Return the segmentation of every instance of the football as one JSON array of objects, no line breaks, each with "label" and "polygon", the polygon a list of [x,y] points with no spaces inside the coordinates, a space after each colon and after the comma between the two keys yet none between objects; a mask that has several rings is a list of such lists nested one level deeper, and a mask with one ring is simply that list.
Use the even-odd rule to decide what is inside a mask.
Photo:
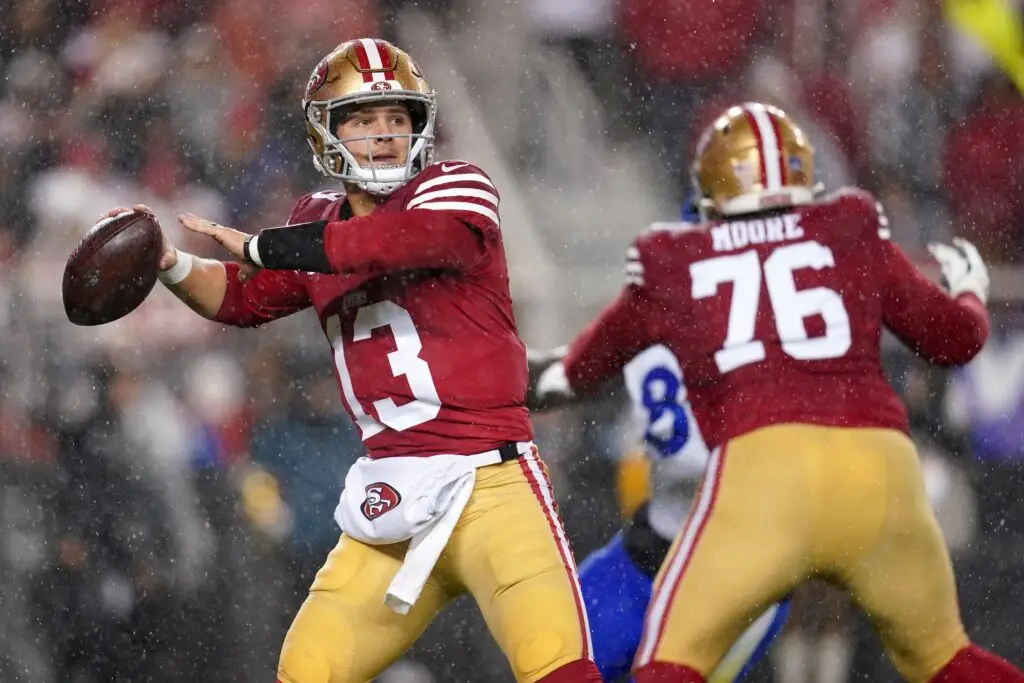
[{"label": "football", "polygon": [[154,215],[145,211],[127,210],[114,216],[101,220],[90,229],[69,257],[64,271],[62,292],[65,311],[69,320],[76,325],[91,326],[111,322],[125,316],[141,304],[151,291],[157,279],[158,266],[162,251],[162,232]]}]

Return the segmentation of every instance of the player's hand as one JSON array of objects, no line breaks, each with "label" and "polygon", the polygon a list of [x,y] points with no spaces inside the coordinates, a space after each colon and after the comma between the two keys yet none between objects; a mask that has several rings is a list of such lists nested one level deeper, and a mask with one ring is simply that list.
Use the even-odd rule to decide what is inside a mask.
[{"label": "player's hand", "polygon": [[116,215],[130,211],[141,211],[154,214],[153,210],[145,204],[134,204],[131,208],[121,207],[116,207],[101,215],[97,220],[97,222],[116,216]]},{"label": "player's hand", "polygon": [[573,397],[573,393],[566,380],[562,360],[567,352],[567,348],[563,346],[549,351],[541,352],[527,348],[528,384],[526,403],[528,410],[539,412],[549,410],[570,402]]},{"label": "player's hand", "polygon": [[194,232],[211,237],[229,252],[240,267],[239,278],[243,282],[257,273],[259,268],[245,259],[244,254],[244,242],[252,235],[213,222],[188,213],[179,216],[179,221],[183,227]]},{"label": "player's hand", "polygon": [[176,248],[169,241],[165,232],[161,228],[162,244],[162,251],[158,266],[159,271],[166,271],[178,264],[178,253]]},{"label": "player's hand", "polygon": [[963,293],[974,293],[983,303],[987,303],[990,284],[990,279],[986,265],[974,245],[962,238],[952,238],[953,246],[937,243],[930,243],[927,248],[940,265],[945,287],[953,297]]},{"label": "player's hand", "polygon": [[[161,228],[162,242],[162,251],[157,270],[164,271],[169,269],[178,263],[177,251]],[[104,220],[129,211],[139,211],[154,214],[153,210],[145,204],[134,204],[130,209],[125,207],[116,207],[101,215],[97,220],[97,222]]]}]

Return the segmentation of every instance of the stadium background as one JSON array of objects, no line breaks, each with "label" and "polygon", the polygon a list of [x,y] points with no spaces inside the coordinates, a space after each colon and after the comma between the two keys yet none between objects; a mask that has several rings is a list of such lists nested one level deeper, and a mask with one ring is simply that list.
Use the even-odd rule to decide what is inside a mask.
[{"label": "stadium background", "polygon": [[[677,217],[694,131],[725,103],[742,98],[776,102],[792,113],[815,142],[820,173],[827,185],[860,184],[885,202],[897,241],[924,264],[926,242],[959,234],[974,240],[993,267],[994,333],[981,358],[953,374],[929,369],[892,344],[886,345],[890,374],[911,408],[936,507],[955,554],[966,624],[980,643],[1024,663],[1024,100],[1024,33],[1020,0],[525,0],[521,2],[361,0],[194,0],[4,0],[0,20],[0,539],[0,682],[270,681],[280,640],[310,578],[337,536],[331,517],[342,475],[360,446],[342,413],[315,318],[305,313],[255,331],[227,330],[198,318],[158,287],[143,307],[119,323],[95,329],[74,328],[63,317],[58,287],[65,257],[99,214],[117,204],[148,202],[183,249],[214,256],[209,244],[180,234],[174,217],[185,210],[249,231],[284,222],[294,196],[329,186],[310,165],[298,103],[310,69],[336,42],[361,35],[386,36],[414,54],[440,95],[438,158],[467,158],[487,169],[502,192],[502,217],[522,335],[536,348],[562,343],[619,288],[623,249],[649,221]],[[626,429],[621,397],[612,396],[535,420],[578,557],[603,543],[620,521],[614,479]],[[472,605],[464,600],[434,626],[390,681],[495,681],[508,676]],[[848,680],[896,681],[863,621],[843,615],[842,603],[810,594],[804,622],[811,633],[839,631],[855,646]],[[757,680],[800,681],[766,663],[756,673]]]}]

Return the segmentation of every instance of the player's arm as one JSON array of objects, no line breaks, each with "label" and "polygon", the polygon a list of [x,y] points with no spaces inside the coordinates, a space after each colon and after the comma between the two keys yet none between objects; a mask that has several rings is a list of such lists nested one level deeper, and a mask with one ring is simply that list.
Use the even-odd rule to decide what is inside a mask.
[{"label": "player's arm", "polygon": [[[236,263],[198,257],[175,248],[163,234],[163,251],[158,267],[158,278],[176,296],[193,310],[208,319],[239,327],[253,327],[306,308],[311,304],[305,286],[293,273],[262,273],[253,267]],[[237,231],[211,223],[218,233],[212,235],[221,244],[224,236],[245,235]]]},{"label": "player's arm", "polygon": [[528,404],[531,409],[542,410],[562,405],[599,390],[613,377],[620,377],[624,365],[638,353],[658,340],[653,331],[656,312],[650,292],[644,282],[643,267],[638,251],[634,246],[628,253],[626,271],[627,282],[618,296],[592,321],[588,324],[564,350],[553,353],[546,359],[537,354],[532,368]]},{"label": "player's arm", "polygon": [[409,195],[402,211],[372,214],[343,221],[324,221],[264,230],[250,241],[248,256],[260,266],[271,269],[291,268],[316,272],[369,275],[416,269],[441,269],[465,272],[485,258],[488,243],[499,235],[498,193],[484,171],[469,163],[454,162],[431,167]]},{"label": "player's arm", "polygon": [[160,272],[159,277],[171,292],[195,311],[207,319],[238,327],[254,327],[304,309],[310,305],[306,287],[290,272],[258,271],[253,276],[243,272],[237,263],[201,258],[182,252],[176,252],[176,259],[171,268]]},{"label": "player's arm", "polygon": [[260,267],[272,270],[299,270],[323,273],[374,275],[413,269],[444,269],[466,271],[479,261],[485,253],[484,232],[468,221],[444,211],[404,211],[395,213],[373,214],[341,221],[319,221],[278,228],[265,229],[250,239],[243,254]]},{"label": "player's arm", "polygon": [[587,394],[596,390],[612,377],[621,374],[624,365],[642,350],[659,341],[651,332],[651,324],[655,311],[649,294],[644,287],[628,283],[616,298],[572,340],[562,362],[567,383],[574,394]]},{"label": "player's arm", "polygon": [[530,383],[527,396],[527,406],[532,410],[542,411],[560,407],[597,392],[611,378],[620,375],[623,367],[637,353],[651,344],[645,330],[643,314],[645,303],[634,288],[627,286],[596,318],[583,329],[569,345],[544,354],[534,353],[534,359],[530,366]]},{"label": "player's arm", "polygon": [[955,246],[933,245],[929,247],[941,266],[948,292],[924,277],[899,247],[886,240],[883,244],[887,277],[884,304],[885,321],[888,328],[910,348],[931,363],[942,366],[956,366],[969,362],[982,348],[989,334],[989,320],[985,305],[988,294],[989,280],[986,267],[976,249],[966,240],[954,239]]},{"label": "player's arm", "polygon": [[220,309],[227,290],[227,273],[225,264],[218,260],[196,257],[171,247],[165,251],[158,277],[171,292],[193,310],[208,319],[213,319]]}]

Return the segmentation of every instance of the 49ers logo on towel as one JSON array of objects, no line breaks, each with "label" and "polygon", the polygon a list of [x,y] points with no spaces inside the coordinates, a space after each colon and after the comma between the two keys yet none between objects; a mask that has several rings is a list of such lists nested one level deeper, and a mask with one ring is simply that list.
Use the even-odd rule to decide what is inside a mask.
[{"label": "49ers logo on towel", "polygon": [[368,520],[372,521],[398,505],[401,500],[400,494],[388,484],[383,482],[378,482],[366,486],[366,498],[360,507],[361,512]]}]

